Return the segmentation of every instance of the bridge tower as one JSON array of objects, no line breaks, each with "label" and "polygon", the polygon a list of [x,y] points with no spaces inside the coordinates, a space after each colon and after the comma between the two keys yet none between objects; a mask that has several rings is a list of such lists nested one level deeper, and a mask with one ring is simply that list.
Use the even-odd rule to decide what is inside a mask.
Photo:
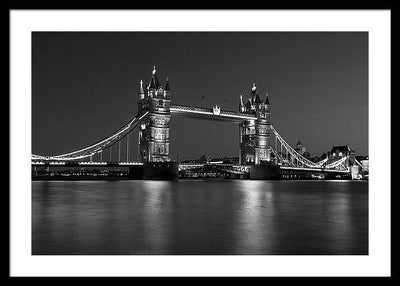
[{"label": "bridge tower", "polygon": [[138,98],[138,111],[139,115],[143,114],[148,111],[150,113],[145,120],[140,125],[138,138],[139,144],[139,160],[142,162],[170,162],[169,151],[169,141],[170,119],[171,116],[170,111],[170,97],[171,93],[167,76],[165,88],[162,87],[156,75],[156,67],[154,66],[150,82],[146,87],[146,93],[143,87],[143,81],[140,82]]},{"label": "bridge tower", "polygon": [[256,114],[257,120],[246,120],[239,124],[240,149],[239,152],[239,164],[259,165],[263,162],[268,162],[271,158],[269,138],[270,138],[270,106],[268,94],[266,94],[265,102],[259,97],[255,83],[253,84],[250,96],[245,105],[241,95],[240,98],[239,111],[242,113]]}]

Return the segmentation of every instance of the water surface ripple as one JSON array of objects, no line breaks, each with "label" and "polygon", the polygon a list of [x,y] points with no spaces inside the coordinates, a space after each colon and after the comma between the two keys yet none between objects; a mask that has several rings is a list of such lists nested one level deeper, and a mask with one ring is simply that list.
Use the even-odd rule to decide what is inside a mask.
[{"label": "water surface ripple", "polygon": [[354,181],[276,181],[222,180],[208,180],[152,181],[36,181],[32,182],[32,254],[188,254],[192,255],[203,254],[283,254],[287,255],[302,254],[368,254],[368,182]]}]

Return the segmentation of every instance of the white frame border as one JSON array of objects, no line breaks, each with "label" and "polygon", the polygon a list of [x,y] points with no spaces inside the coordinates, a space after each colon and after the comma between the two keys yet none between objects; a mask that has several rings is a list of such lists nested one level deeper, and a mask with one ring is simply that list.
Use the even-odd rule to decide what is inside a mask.
[{"label": "white frame border", "polygon": [[[15,276],[390,276],[390,83],[390,16],[390,10],[284,10],[229,10],[167,10],[122,10],[11,10],[10,15],[10,117],[11,121],[10,138],[10,275]],[[31,91],[31,31],[282,31],[369,31],[369,151],[371,176],[369,183],[369,255],[363,256],[262,256],[140,256],[31,256],[31,190],[30,165],[31,143]],[[379,136],[374,136],[372,131],[379,129]],[[21,174],[27,174],[26,178],[21,178]]]}]

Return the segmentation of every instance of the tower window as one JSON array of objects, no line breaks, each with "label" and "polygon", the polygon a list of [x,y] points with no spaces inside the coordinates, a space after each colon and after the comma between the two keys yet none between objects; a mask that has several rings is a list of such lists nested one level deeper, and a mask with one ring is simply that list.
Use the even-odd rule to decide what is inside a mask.
[{"label": "tower window", "polygon": [[165,102],[162,100],[158,100],[156,106],[161,108],[165,107]]},{"label": "tower window", "polygon": [[154,135],[155,139],[164,139],[165,137],[165,135],[163,131],[164,130],[156,129]]}]

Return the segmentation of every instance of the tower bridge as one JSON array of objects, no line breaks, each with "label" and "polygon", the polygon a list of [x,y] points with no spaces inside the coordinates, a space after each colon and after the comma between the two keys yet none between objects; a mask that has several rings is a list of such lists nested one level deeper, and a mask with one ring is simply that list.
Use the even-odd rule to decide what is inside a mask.
[{"label": "tower bridge", "polygon": [[[75,166],[84,167],[128,167],[132,177],[153,178],[176,178],[179,172],[206,167],[219,170],[227,173],[243,175],[247,174],[249,178],[262,179],[289,178],[294,175],[309,173],[316,174],[333,174],[337,176],[351,176],[351,166],[348,154],[334,158],[324,158],[319,162],[315,163],[306,158],[287,143],[271,123],[270,117],[271,111],[269,97],[267,92],[263,100],[258,93],[254,82],[248,99],[245,103],[241,94],[238,111],[225,110],[217,106],[210,108],[193,106],[171,103],[172,97],[168,77],[163,88],[158,78],[155,66],[147,86],[143,87],[143,81],[139,82],[138,101],[138,113],[126,124],[105,138],[91,145],[72,152],[56,155],[40,155],[32,154],[31,159],[32,167],[50,166],[67,167]],[[189,118],[198,119],[230,122],[238,125],[239,131],[239,164],[185,164],[171,160],[170,151],[170,124],[171,116],[184,116]],[[130,148],[134,141],[138,142],[138,151],[137,158],[130,158]],[[132,138],[131,133],[135,128],[139,128],[137,141]],[[113,149],[118,151],[118,158],[112,158]],[[356,160],[355,164],[362,165]]]}]

